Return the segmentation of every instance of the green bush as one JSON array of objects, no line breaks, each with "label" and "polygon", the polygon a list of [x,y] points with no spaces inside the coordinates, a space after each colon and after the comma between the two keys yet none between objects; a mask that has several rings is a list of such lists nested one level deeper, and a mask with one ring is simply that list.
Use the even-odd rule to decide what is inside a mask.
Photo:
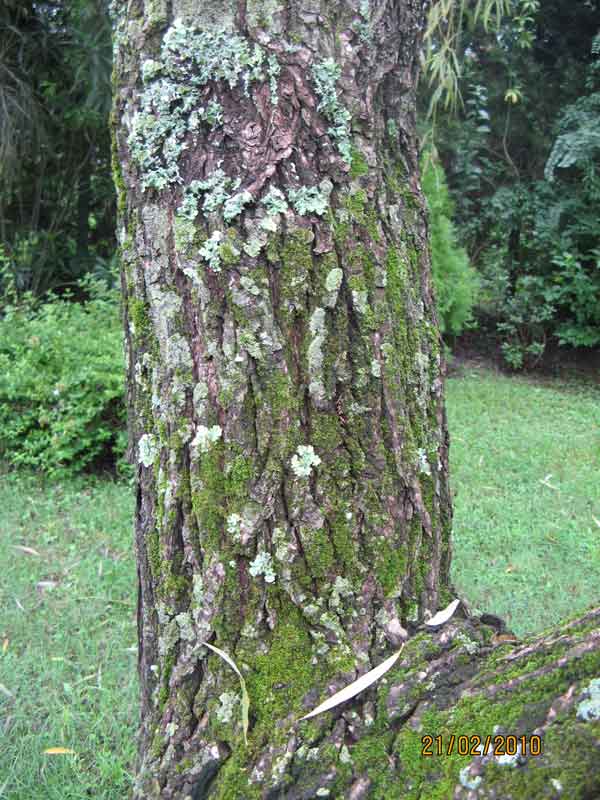
[{"label": "green bush", "polygon": [[126,444],[122,336],[117,291],[96,280],[88,279],[81,286],[89,299],[82,304],[50,294],[42,303],[30,297],[5,305],[0,320],[0,458],[15,465],[27,465],[52,475],[76,473],[86,467],[114,463],[123,458]]},{"label": "green bush", "polygon": [[442,333],[457,335],[466,327],[472,324],[472,309],[478,292],[478,277],[471,265],[465,249],[458,244],[456,231],[452,220],[453,206],[449,193],[443,168],[440,163],[434,160],[432,154],[426,154],[423,160],[422,185],[429,209],[429,224],[433,279],[440,326]]}]

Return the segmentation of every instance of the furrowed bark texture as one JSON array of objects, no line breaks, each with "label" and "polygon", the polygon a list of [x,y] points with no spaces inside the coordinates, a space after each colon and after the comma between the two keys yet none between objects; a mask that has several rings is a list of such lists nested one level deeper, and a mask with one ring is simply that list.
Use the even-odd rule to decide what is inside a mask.
[{"label": "furrowed bark texture", "polygon": [[[262,0],[189,0],[113,2],[115,25],[114,165],[119,201],[132,449],[138,467],[136,542],[139,582],[139,634],[142,719],[136,798],[363,797],[372,783],[362,739],[377,716],[373,696],[358,699],[351,711],[295,724],[322,697],[376,665],[401,643],[406,631],[448,600],[451,510],[447,480],[447,442],[440,373],[440,344],[431,295],[423,204],[418,184],[414,116],[414,88],[425,3],[420,0]],[[241,683],[229,664],[202,644],[209,641],[233,658],[245,679],[250,700],[248,743],[244,742]],[[377,739],[375,754],[388,760],[384,739]]]}]

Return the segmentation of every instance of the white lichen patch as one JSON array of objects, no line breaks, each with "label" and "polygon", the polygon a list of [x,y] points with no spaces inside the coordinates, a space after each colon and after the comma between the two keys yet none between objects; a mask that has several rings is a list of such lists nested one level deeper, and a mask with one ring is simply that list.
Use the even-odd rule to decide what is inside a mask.
[{"label": "white lichen patch", "polygon": [[481,784],[482,780],[481,776],[475,776],[471,777],[470,772],[470,765],[468,765],[462,769],[459,774],[459,780],[461,784],[464,788],[472,790],[476,790]]},{"label": "white lichen patch", "polygon": [[352,296],[353,304],[356,310],[361,314],[365,314],[368,309],[368,295],[367,291],[352,290]]},{"label": "white lichen patch", "polygon": [[323,348],[326,338],[327,333],[325,323],[325,310],[319,307],[314,310],[309,323],[309,328],[313,338],[309,345],[307,354],[309,374],[310,378],[309,391],[314,400],[322,400],[325,395],[325,390],[323,380]]},{"label": "white lichen patch", "polygon": [[210,446],[219,440],[222,435],[222,430],[220,426],[216,425],[209,428],[201,424],[197,429],[196,434],[192,442],[192,447],[198,447],[201,452],[208,452]]},{"label": "white lichen patch", "polygon": [[210,239],[209,237],[199,249],[199,254],[204,260],[208,262],[210,269],[214,272],[220,272],[221,268],[221,256],[220,249],[223,238],[223,234],[219,229],[212,232]]},{"label": "white lichen patch", "polygon": [[276,577],[273,566],[272,558],[269,552],[263,550],[259,552],[253,561],[249,565],[250,576],[257,577],[262,574],[266,583],[272,583],[275,581]]},{"label": "white lichen patch", "polygon": [[330,607],[337,610],[342,606],[341,599],[345,597],[350,597],[354,594],[351,583],[348,579],[341,576],[337,576],[333,585],[331,597],[329,601]]},{"label": "white lichen patch", "polygon": [[138,461],[146,467],[152,466],[159,452],[159,447],[156,438],[153,434],[144,434],[140,439],[138,445]]},{"label": "white lichen patch", "polygon": [[373,377],[377,378],[381,378],[381,365],[379,361],[374,358],[371,362],[371,366],[370,370]]},{"label": "white lichen patch", "polygon": [[420,473],[430,476],[431,474],[431,467],[428,460],[427,455],[424,449],[420,448],[417,452],[418,468]]},{"label": "white lichen patch", "polygon": [[236,710],[236,707],[239,702],[239,698],[237,694],[233,692],[224,692],[219,697],[220,705],[215,714],[218,721],[224,724],[229,723],[232,719]]},{"label": "white lichen patch", "polygon": [[316,454],[312,445],[299,445],[296,452],[291,459],[291,466],[292,470],[297,477],[305,478],[310,476],[313,467],[318,466],[321,462],[320,457]]},{"label": "white lichen patch", "polygon": [[239,538],[241,534],[241,527],[243,519],[239,514],[234,513],[227,516],[227,532],[235,538]]},{"label": "white lichen patch", "polygon": [[180,638],[187,641],[195,641],[196,635],[190,614],[186,612],[178,614],[174,619],[179,627],[180,634]]},{"label": "white lichen patch", "polygon": [[180,334],[175,334],[168,338],[166,344],[166,362],[169,367],[175,369],[179,368],[184,369],[191,369],[192,365],[192,357],[188,343],[184,337]]},{"label": "white lichen patch", "polygon": [[343,270],[340,268],[334,268],[327,275],[325,283],[325,287],[327,292],[333,292],[337,293],[341,285],[343,277]]},{"label": "white lichen patch", "polygon": [[459,632],[456,636],[456,640],[462,644],[463,648],[467,653],[472,655],[478,652],[480,648],[479,643],[469,638],[469,636],[463,632]]},{"label": "white lichen patch", "polygon": [[600,720],[600,677],[592,680],[588,687],[584,691],[584,699],[578,704],[577,711],[577,718],[586,721],[591,721]]}]

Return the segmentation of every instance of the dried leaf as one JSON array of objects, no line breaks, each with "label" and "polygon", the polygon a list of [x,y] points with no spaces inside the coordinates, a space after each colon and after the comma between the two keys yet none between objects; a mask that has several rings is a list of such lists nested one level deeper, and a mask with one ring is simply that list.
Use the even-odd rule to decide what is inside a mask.
[{"label": "dried leaf", "polygon": [[402,651],[403,645],[398,651],[383,662],[378,666],[361,676],[356,680],[341,690],[337,692],[306,715],[299,719],[299,722],[313,717],[323,712],[331,709],[352,698],[370,686],[391,669],[398,659]]},{"label": "dried leaf", "polygon": [[518,643],[519,639],[513,634],[509,633],[504,633],[500,634],[493,634],[491,641],[493,645],[498,645],[508,643]]},{"label": "dried leaf", "polygon": [[40,553],[33,548],[27,546],[21,545],[13,545],[13,548],[16,549],[25,554],[36,556],[40,557]]},{"label": "dried leaf", "polygon": [[241,709],[242,713],[242,724],[245,744],[247,744],[247,735],[249,724],[249,708],[250,702],[244,678],[242,674],[233,660],[226,652],[215,646],[206,642],[202,642],[202,644],[220,656],[234,671],[238,676],[240,682],[242,697]]},{"label": "dried leaf", "polygon": [[6,638],[3,640],[2,649],[3,654],[5,654],[7,652],[9,645],[9,640],[10,639]]},{"label": "dried leaf", "polygon": [[69,754],[75,754],[75,751],[69,748],[61,747],[52,747],[44,750],[43,753],[48,755]]},{"label": "dried leaf", "polygon": [[549,480],[552,476],[552,474],[548,474],[542,479],[540,479],[540,483],[555,491],[560,491],[560,489],[549,482]]},{"label": "dried leaf", "polygon": [[43,581],[39,581],[36,585],[37,590],[40,594],[47,590],[50,590],[58,586],[58,582],[50,580]]},{"label": "dried leaf", "polygon": [[425,625],[431,627],[436,627],[442,625],[451,619],[460,604],[460,600],[457,598],[450,603],[446,608],[438,612],[432,617],[429,620],[425,621]]}]

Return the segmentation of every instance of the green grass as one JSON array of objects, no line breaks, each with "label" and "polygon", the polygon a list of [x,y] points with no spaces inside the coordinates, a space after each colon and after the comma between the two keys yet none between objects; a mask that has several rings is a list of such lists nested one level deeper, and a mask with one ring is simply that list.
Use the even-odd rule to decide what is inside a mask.
[{"label": "green grass", "polygon": [[503,616],[516,633],[535,632],[600,601],[600,392],[596,389],[535,382],[485,371],[470,371],[464,376],[447,381],[447,405],[451,437],[450,462],[455,505],[453,559],[453,579],[460,592],[478,608]]},{"label": "green grass", "polygon": [[[134,759],[137,706],[135,605],[136,589],[132,539],[133,496],[129,487],[108,481],[75,479],[49,485],[31,477],[14,475],[0,478],[0,725],[0,800],[104,800],[126,800],[131,786],[130,770]],[[502,615],[517,633],[537,630],[600,601],[600,497],[599,442],[600,392],[551,387],[481,371],[448,381],[447,392],[451,437],[452,482],[455,494],[454,579],[461,592],[477,607]],[[75,755],[44,755],[45,748],[69,747]],[[22,547],[33,548],[38,555],[25,552]]]},{"label": "green grass", "polygon": [[[137,705],[135,604],[136,600],[135,570],[132,555],[132,493],[130,487],[109,482],[73,480],[46,486],[30,477],[2,476],[0,484],[0,685],[0,798],[12,800],[84,800],[126,800],[131,782],[128,772],[134,756]],[[47,755],[43,751],[54,746],[72,749],[76,755]],[[19,547],[33,548],[39,555],[27,553]]]}]

